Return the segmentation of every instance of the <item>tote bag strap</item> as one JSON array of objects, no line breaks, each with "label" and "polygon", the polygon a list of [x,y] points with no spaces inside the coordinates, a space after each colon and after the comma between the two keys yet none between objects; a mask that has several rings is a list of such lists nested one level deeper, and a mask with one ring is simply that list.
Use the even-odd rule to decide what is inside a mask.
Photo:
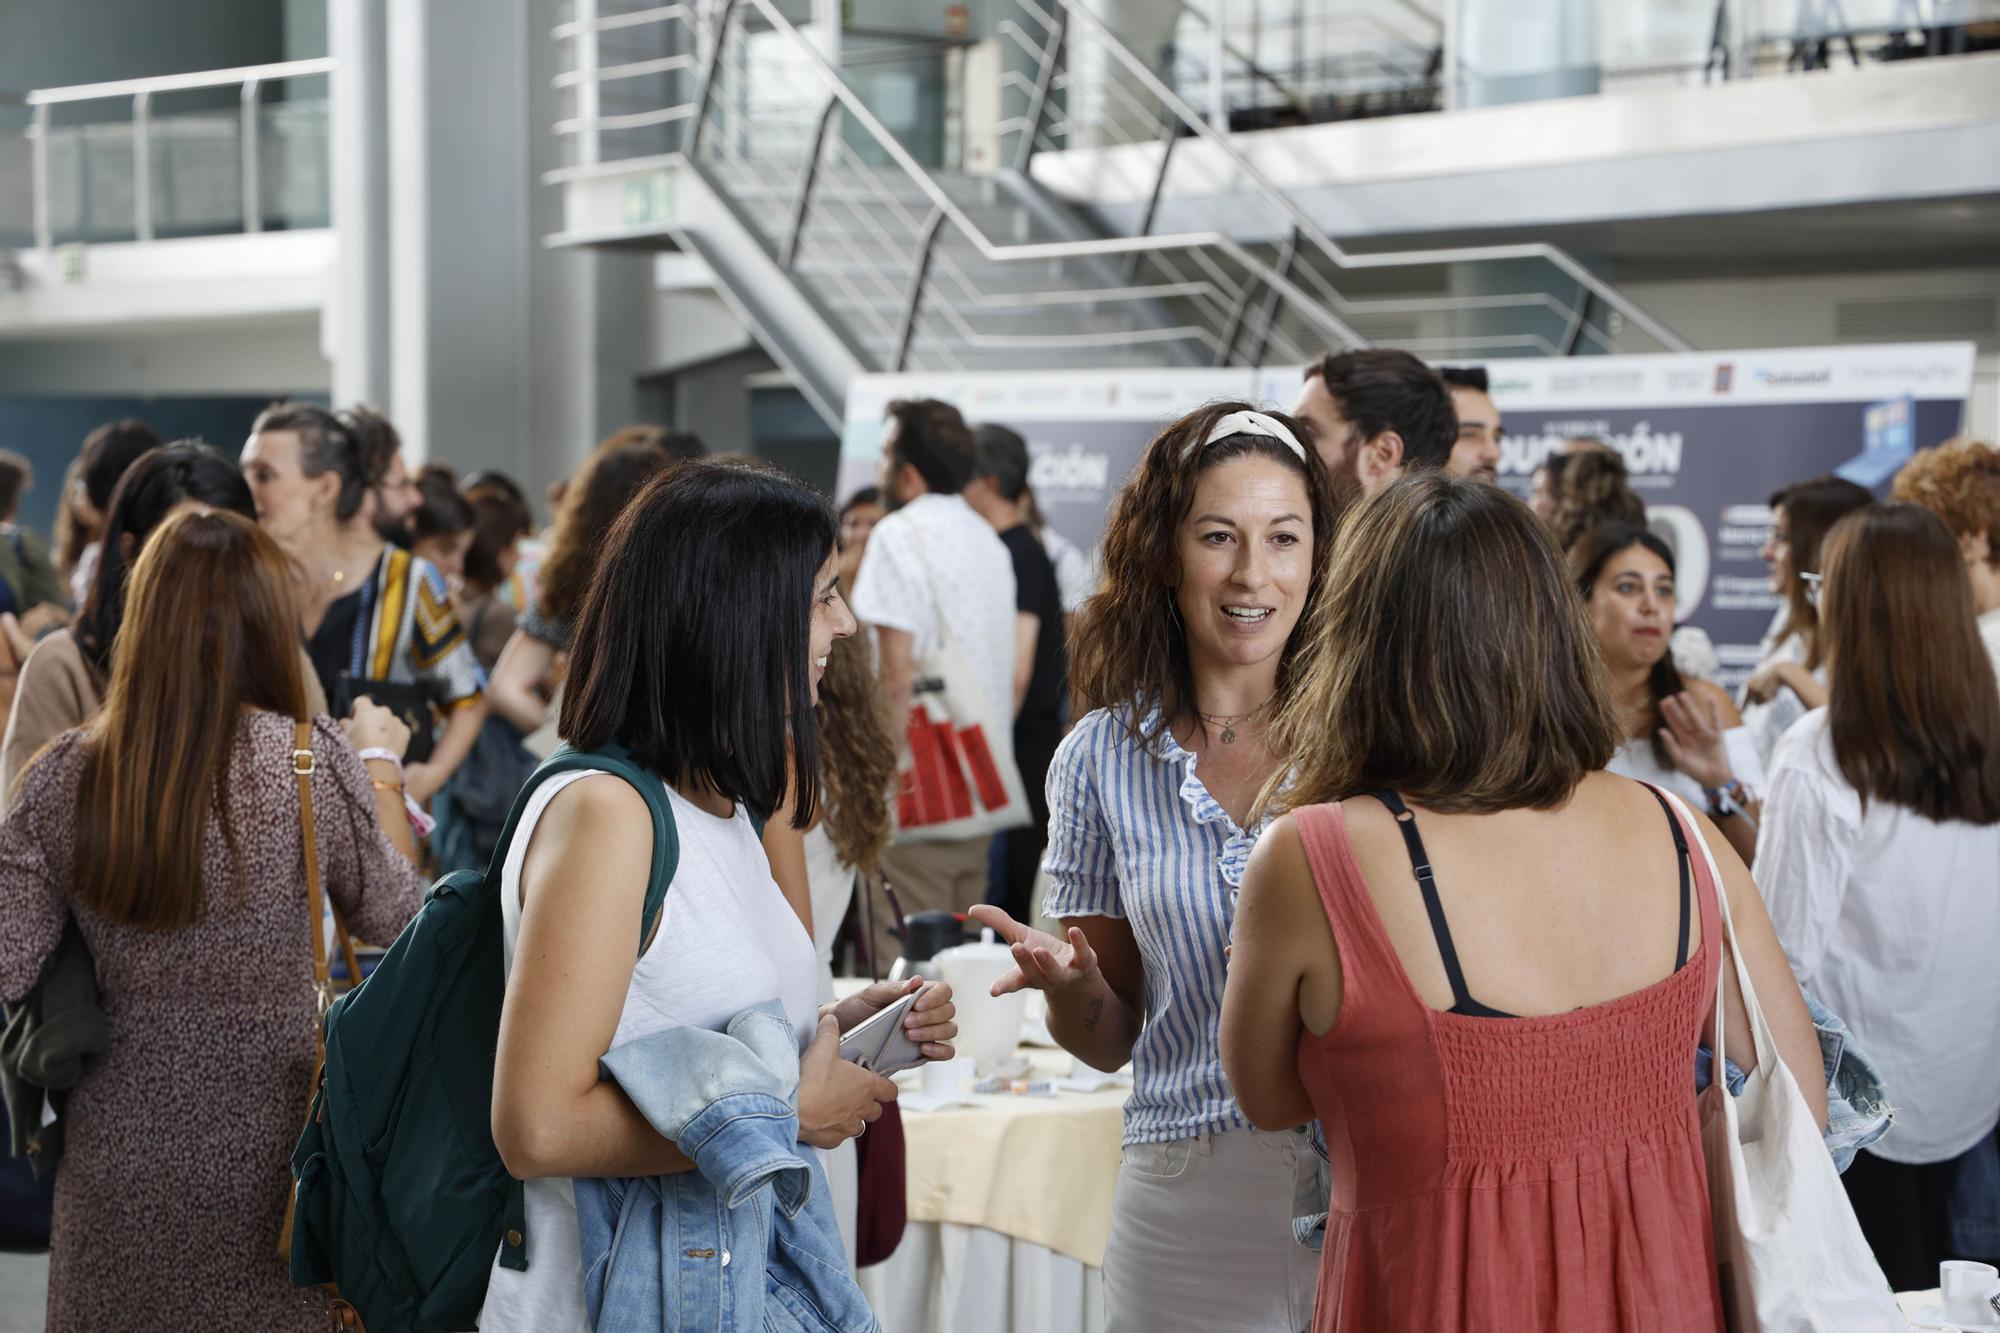
[{"label": "tote bag strap", "polygon": [[[1659,789],[1671,801],[1686,825],[1695,835],[1692,840],[1708,866],[1723,930],[1723,944],[1736,976],[1751,1030],[1755,1067],[1751,1077],[1756,1078],[1760,1072],[1768,1076],[1771,1061],[1777,1059],[1775,1037],[1768,1025],[1740,949],[1730,910],[1727,889],[1709,846],[1684,802],[1674,793]],[[1714,1005],[1714,1065],[1719,1080],[1725,1058],[1726,1024],[1726,972],[1719,966]]]},{"label": "tote bag strap", "polygon": [[920,564],[923,568],[935,618],[938,625],[941,643],[947,649],[957,644],[945,612],[924,537],[913,518],[909,527],[917,546]]}]

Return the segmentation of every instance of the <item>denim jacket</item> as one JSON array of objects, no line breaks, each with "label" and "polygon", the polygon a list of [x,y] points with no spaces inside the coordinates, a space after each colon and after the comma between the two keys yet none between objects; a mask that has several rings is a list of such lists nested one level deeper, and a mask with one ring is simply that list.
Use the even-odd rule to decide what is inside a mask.
[{"label": "denim jacket", "polygon": [[[1827,1081],[1828,1124],[1823,1137],[1839,1172],[1845,1173],[1858,1151],[1884,1137],[1894,1116],[1877,1067],[1857,1045],[1845,1023],[1822,1004],[1811,992],[1801,988],[1820,1046]],[[1696,1088],[1699,1093],[1711,1083],[1713,1052],[1705,1045],[1698,1048],[1696,1060]],[[1731,1096],[1740,1095],[1747,1077],[1733,1060],[1725,1059],[1725,1077]]]},{"label": "denim jacket", "polygon": [[[1880,1139],[1889,1129],[1893,1115],[1877,1067],[1855,1043],[1845,1023],[1802,987],[1802,992],[1819,1041],[1828,1088],[1828,1126],[1822,1136],[1838,1171],[1844,1173],[1858,1151]],[[1316,1251],[1322,1248],[1327,1215],[1326,1211],[1300,1211],[1295,1214],[1292,1231],[1298,1242]],[[1321,1160],[1319,1201],[1322,1205],[1330,1195],[1331,1180],[1326,1167],[1327,1153],[1320,1123],[1312,1123],[1312,1143]],[[1696,1094],[1710,1086],[1713,1051],[1704,1044],[1696,1049],[1695,1086]],[[1748,1077],[1732,1060],[1725,1059],[1725,1072],[1730,1095],[1740,1095]]]},{"label": "denim jacket", "polygon": [[814,1151],[798,1143],[796,1100],[800,1060],[793,1030],[775,1001],[740,1012],[721,1033],[694,1028],[671,1029],[621,1044],[600,1061],[604,1077],[616,1082],[650,1123],[694,1161],[696,1170],[655,1177],[574,1181],[589,1319],[599,1333],[880,1333],[877,1322],[846,1263],[828,1190]]}]

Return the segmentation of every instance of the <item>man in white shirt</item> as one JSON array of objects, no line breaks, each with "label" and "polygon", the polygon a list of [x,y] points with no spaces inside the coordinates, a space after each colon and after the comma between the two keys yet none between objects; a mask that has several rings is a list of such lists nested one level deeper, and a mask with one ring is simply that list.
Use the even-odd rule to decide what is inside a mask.
[{"label": "man in white shirt", "polygon": [[[984,729],[996,761],[1011,765],[1017,598],[1012,558],[994,528],[968,505],[960,494],[975,469],[972,435],[957,408],[935,399],[890,403],[882,440],[881,498],[890,512],[874,527],[854,583],[853,610],[876,634],[880,660],[880,683],[890,719],[899,732],[907,760],[917,664],[941,649],[947,632],[964,655],[984,696]],[[883,870],[907,914],[927,910],[961,911],[985,899],[990,835],[970,838],[914,841],[903,835],[883,854]],[[878,967],[885,969],[900,951],[885,910],[877,910],[873,946]]]},{"label": "man in white shirt", "polygon": [[1313,427],[1316,444],[1343,506],[1386,485],[1409,468],[1447,466],[1453,457],[1458,425],[1450,393],[1439,373],[1407,351],[1384,348],[1366,348],[1326,354],[1306,368],[1304,388],[1291,413]]}]

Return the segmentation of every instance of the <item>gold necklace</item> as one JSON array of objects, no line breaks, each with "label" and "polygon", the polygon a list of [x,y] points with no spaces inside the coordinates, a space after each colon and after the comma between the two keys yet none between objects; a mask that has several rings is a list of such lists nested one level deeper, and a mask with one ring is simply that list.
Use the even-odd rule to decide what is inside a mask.
[{"label": "gold necklace", "polygon": [[1233,744],[1237,736],[1235,724],[1246,722],[1261,713],[1276,695],[1274,693],[1247,714],[1233,716],[1213,715],[1200,712],[1197,708],[1197,716],[1203,723],[1222,726],[1219,739],[1223,745]]},{"label": "gold necklace", "polygon": [[[329,577],[329,582],[337,588],[341,587],[347,579],[347,571],[344,564],[335,567]],[[379,556],[379,551],[376,556],[370,557],[367,568],[372,569]]]}]

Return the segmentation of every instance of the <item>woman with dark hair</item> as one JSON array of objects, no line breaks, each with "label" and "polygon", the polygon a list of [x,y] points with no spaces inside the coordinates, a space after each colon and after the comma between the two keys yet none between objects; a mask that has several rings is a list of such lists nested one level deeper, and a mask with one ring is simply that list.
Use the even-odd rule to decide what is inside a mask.
[{"label": "woman with dark hair", "polygon": [[555,519],[554,534],[539,572],[538,604],[518,617],[516,629],[494,668],[490,689],[494,711],[525,733],[533,733],[545,726],[559,677],[557,658],[569,648],[572,622],[577,614],[606,533],[632,496],[672,461],[658,442],[655,428],[626,428],[600,444],[572,476]]},{"label": "woman with dark hair", "polygon": [[471,540],[464,553],[459,610],[482,666],[492,672],[513,632],[517,618],[513,607],[500,595],[518,564],[521,543],[532,531],[531,517],[517,490],[495,485],[487,473],[487,479],[471,486],[464,493],[472,515]]},{"label": "woman with dark hair", "polygon": [[1814,599],[1820,576],[1822,542],[1835,523],[1848,514],[1873,503],[1873,496],[1864,487],[1826,474],[1780,489],[1769,496],[1773,527],[1761,553],[1771,569],[1771,589],[1782,599],[1760,649],[1760,661],[1740,691],[1739,704],[1763,762],[1768,765],[1780,737],[1807,712],[1827,703],[1824,662],[1817,635],[1818,617]]},{"label": "woman with dark hair", "polygon": [[[1591,631],[1547,531],[1520,502],[1485,483],[1425,472],[1392,483],[1342,525],[1322,599],[1304,635],[1302,679],[1275,724],[1298,767],[1277,797],[1291,808],[1260,839],[1244,878],[1223,1017],[1222,1052],[1232,1088],[1251,1122],[1275,1130],[1320,1118],[1335,1169],[1313,1329],[1533,1330],[1543,1333],[1715,1333],[1722,1326],[1701,1128],[1689,1081],[1723,957],[1718,896],[1726,891],[1738,943],[1783,1060],[1823,1124],[1826,1090],[1812,1026],[1747,869],[1708,823],[1656,790],[1601,771],[1624,735]],[[1731,972],[1725,1018],[1729,1053],[1750,1051],[1749,1024]]]},{"label": "woman with dark hair", "polygon": [[1029,928],[993,905],[971,910],[1012,946],[1017,966],[994,990],[1042,989],[1052,1035],[1083,1062],[1109,1072],[1132,1062],[1134,1089],[1124,1111],[1124,1150],[1104,1267],[1109,1329],[1222,1328],[1290,1333],[1304,1325],[1312,1300],[1313,1254],[1292,1237],[1294,1194],[1316,1176],[1316,1158],[1303,1133],[1269,1135],[1250,1129],[1222,1073],[1218,1028],[1236,885],[1260,825],[1250,815],[1256,793],[1285,763],[1267,734],[1268,718],[1294,690],[1303,661],[1295,629],[1318,593],[1336,517],[1333,484],[1304,424],[1241,402],[1214,402],[1172,423],[1153,440],[1115,502],[1104,540],[1104,582],[1074,621],[1070,680],[1083,715],[1060,745],[1050,771],[1047,915],[1062,922],[1062,939]]},{"label": "woman with dark hair", "polygon": [[149,424],[134,417],[101,424],[86,437],[66,483],[61,512],[69,521],[58,539],[58,569],[69,582],[74,606],[81,607],[95,578],[114,492],[125,471],[142,456],[165,443]]},{"label": "woman with dark hair", "polygon": [[1841,519],[1827,536],[1815,644],[1832,673],[1828,703],[1787,730],[1774,756],[1757,866],[1759,882],[1793,972],[1842,1016],[1879,1064],[1897,1107],[1889,1133],[1860,1154],[1843,1178],[1864,1232],[1896,1289],[1923,1288],[1935,1282],[1940,1259],[1956,1255],[1946,1228],[1947,1206],[1962,1158],[1987,1145],[2000,1115],[2000,1068],[1983,1050],[2000,1023],[2000,894],[2000,691],[1973,624],[1971,593],[1957,544],[1938,517],[1912,504],[1870,506]]},{"label": "woman with dark hair", "polygon": [[[838,1034],[904,991],[881,985],[821,1012],[812,939],[773,879],[754,820],[784,808],[801,828],[818,812],[817,786],[794,778],[820,768],[813,708],[829,652],[857,627],[837,588],[834,514],[821,497],[766,469],[692,462],[652,478],[602,538],[603,554],[574,621],[560,733],[580,751],[617,745],[662,782],[679,838],[679,868],[652,940],[634,939],[652,858],[652,824],[642,795],[625,783],[584,769],[552,777],[534,790],[507,851],[502,881],[506,979],[493,1091],[494,1139],[512,1174],[526,1182],[526,1220],[539,1250],[525,1273],[496,1265],[478,1326],[483,1330],[584,1331],[587,1327],[572,1177],[658,1176],[692,1169],[688,1156],[652,1128],[598,1065],[610,1047],[678,1026],[720,1027],[746,1007],[779,1000],[804,1052],[796,1101],[801,1141],[827,1148],[859,1135],[895,1094],[895,1084],[838,1058]],[[906,1029],[935,1058],[951,1055],[950,989],[938,986],[917,1002]]]},{"label": "woman with dark hair", "polygon": [[875,526],[888,512],[882,501],[879,486],[866,486],[852,493],[839,509],[841,563],[840,568],[843,590],[850,592],[871,532]]},{"label": "woman with dark hair", "polygon": [[[523,733],[495,709],[486,718],[474,746],[432,806],[436,822],[430,849],[441,871],[484,868],[488,864],[516,794],[535,766],[535,757],[522,745]],[[516,613],[497,593],[517,558],[519,542],[529,529],[528,513],[510,484],[495,484],[496,474],[485,474],[485,479],[454,501],[463,506],[470,525],[460,562],[454,606],[482,668],[491,671],[516,630]],[[420,532],[433,520],[425,512],[433,507],[428,499],[414,514]],[[428,476],[420,482],[429,491],[435,484]],[[415,548],[421,552],[425,540],[420,536]]]},{"label": "woman with dark hair", "polygon": [[[254,519],[254,503],[238,468],[224,454],[196,441],[182,441],[148,452],[126,470],[111,497],[103,530],[103,554],[73,627],[54,632],[40,641],[24,667],[0,752],[0,805],[4,803],[27,763],[54,737],[84,722],[97,711],[110,673],[125,609],[130,568],[154,531],[170,516],[183,512],[229,511]],[[325,713],[326,699],[316,680],[306,680],[308,713]]]},{"label": "woman with dark hair", "polygon": [[455,590],[463,577],[466,552],[473,540],[474,515],[469,502],[459,491],[455,471],[444,463],[425,463],[413,478],[417,500],[405,518],[412,554],[428,563],[444,577],[447,587]]},{"label": "woman with dark hair", "polygon": [[[410,797],[419,804],[432,798],[470,750],[485,716],[484,676],[450,603],[444,578],[427,562],[385,541],[370,520],[398,443],[392,426],[364,407],[337,414],[310,404],[280,403],[259,414],[241,455],[242,469],[256,503],[258,520],[292,560],[300,583],[299,608],[309,656],[324,692],[337,712],[363,693],[397,709],[412,727],[414,746],[404,775]],[[432,743],[433,715],[444,713],[445,725]]]},{"label": "woman with dark hair", "polygon": [[1592,529],[1569,550],[1568,563],[1596,634],[1623,740],[1606,764],[1610,771],[1674,791],[1705,808],[1747,864],[1755,851],[1757,814],[1763,791],[1763,771],[1750,737],[1726,693],[1708,681],[1683,678],[1669,650],[1676,610],[1675,565],[1672,549],[1645,528],[1613,525]]},{"label": "woman with dark hair", "polygon": [[308,748],[313,820],[325,891],[357,934],[390,940],[416,912],[422,889],[393,764],[359,759],[353,749],[399,744],[404,728],[388,711],[361,700],[348,723],[308,717],[290,570],[281,551],[252,521],[235,513],[180,510],[159,526],[134,561],[118,636],[146,650],[114,652],[103,708],[87,726],[64,733],[23,774],[0,831],[0,999],[15,1004],[30,992],[67,929],[76,931],[93,959],[110,1043],[104,1062],[72,1091],[64,1109],[64,1151],[56,1187],[47,1326],[76,1331],[163,1328],[324,1329],[327,1315],[301,1300],[275,1247],[291,1182],[288,1163],[310,1092],[317,1021],[311,938],[318,928],[303,881],[304,845],[297,750]]}]

